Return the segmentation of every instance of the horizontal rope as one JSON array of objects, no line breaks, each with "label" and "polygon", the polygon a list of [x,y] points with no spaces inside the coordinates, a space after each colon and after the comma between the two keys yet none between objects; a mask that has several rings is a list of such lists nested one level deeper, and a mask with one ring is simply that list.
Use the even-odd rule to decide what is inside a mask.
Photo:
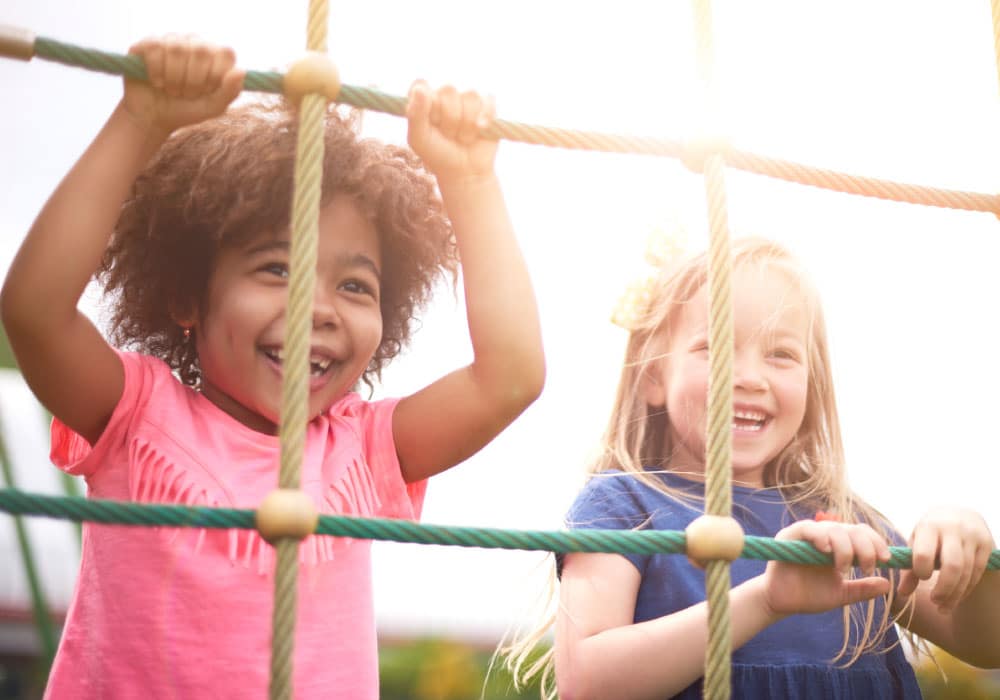
[{"label": "horizontal rope", "polygon": [[[992,194],[929,187],[849,174],[723,147],[720,152],[727,166],[753,173],[800,184],[851,194],[892,201],[1000,214],[1000,197]],[[591,151],[650,155],[674,158],[690,165],[704,161],[705,143],[688,144],[683,141],[547,127],[497,119],[482,133],[489,138],[501,138],[524,143]],[[147,76],[142,60],[138,57],[85,48],[44,37],[36,37],[34,43],[34,56],[72,66],[144,80]],[[366,87],[342,85],[338,102],[355,107],[401,116],[405,114],[406,99]],[[245,90],[275,93],[282,93],[283,74],[276,72],[247,71],[244,83]]]},{"label": "horizontal rope", "polygon": [[[685,552],[686,538],[684,531],[664,530],[582,530],[560,531],[523,530],[421,524],[404,520],[321,515],[315,534],[396,542],[516,550],[562,552],[595,552],[648,554]],[[33,494],[14,489],[0,489],[0,510],[11,514],[43,516],[74,521],[87,521],[107,524],[225,529],[255,529],[254,510],[151,504]],[[773,560],[812,565],[832,565],[832,555],[820,552],[805,541],[780,541],[772,538],[747,535],[741,556],[746,559]],[[883,566],[906,569],[912,565],[911,550],[906,547],[890,547],[891,559]],[[994,550],[989,559],[987,569],[1000,571],[1000,550]]]}]

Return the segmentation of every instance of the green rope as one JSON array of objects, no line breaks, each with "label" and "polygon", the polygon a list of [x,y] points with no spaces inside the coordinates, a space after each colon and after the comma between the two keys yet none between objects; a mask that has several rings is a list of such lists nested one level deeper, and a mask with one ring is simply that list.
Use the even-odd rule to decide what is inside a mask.
[{"label": "green rope", "polygon": [[[852,194],[879,198],[884,200],[1000,214],[1000,195],[929,187],[895,182],[808,166],[737,149],[729,149],[723,155],[726,165],[748,172],[796,183]],[[501,138],[524,143],[590,151],[652,155],[684,160],[691,154],[685,141],[541,126],[497,119],[481,133],[488,138]],[[82,47],[45,37],[35,37],[32,54],[42,59],[91,70],[143,80],[147,77],[141,58]],[[337,102],[355,107],[400,116],[405,115],[406,99],[366,87],[343,84]],[[247,71],[243,89],[282,94],[283,73],[270,71]]]},{"label": "green rope", "polygon": [[[34,621],[40,638],[43,655],[43,663],[49,668],[55,656],[57,643],[46,599],[40,581],[31,544],[22,518],[14,514],[13,520],[21,555],[22,563],[29,587]],[[2,434],[0,431],[0,471],[3,475],[5,483],[13,490],[16,485],[13,471]]]},{"label": "green rope", "polygon": [[[685,553],[686,538],[683,531],[661,530],[583,530],[561,531],[522,530],[420,524],[405,520],[327,515],[320,515],[315,534],[407,543],[532,551],[630,553],[640,554]],[[0,510],[13,514],[42,516],[70,520],[122,525],[163,526],[220,529],[255,529],[254,510],[180,506],[41,495],[10,489],[0,489]],[[799,564],[824,566],[833,564],[831,555],[819,552],[808,543],[747,535],[741,556],[745,559],[782,561]],[[886,567],[905,569],[912,565],[910,548],[892,546]],[[987,566],[988,570],[1000,570],[1000,549],[992,551]]]}]

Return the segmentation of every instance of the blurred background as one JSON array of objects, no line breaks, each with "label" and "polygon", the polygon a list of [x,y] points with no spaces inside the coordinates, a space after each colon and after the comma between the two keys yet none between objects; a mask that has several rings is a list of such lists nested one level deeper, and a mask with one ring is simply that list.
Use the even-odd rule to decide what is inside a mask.
[{"label": "blurred background", "polygon": [[[1000,348],[995,306],[1000,294],[1000,224],[994,216],[887,203],[821,191],[730,171],[727,175],[732,235],[765,235],[790,246],[813,274],[824,298],[852,484],[907,535],[923,511],[941,502],[976,508],[999,533],[1000,458],[995,451]],[[984,0],[806,3],[790,0],[716,1],[717,64],[725,112],[722,128],[736,147],[818,166],[927,185],[992,192],[1000,189],[997,83],[989,3]],[[673,161],[640,156],[601,155],[503,143],[497,165],[518,235],[536,284],[549,368],[546,392],[509,430],[465,464],[431,481],[424,513],[425,522],[510,528],[559,529],[608,416],[626,336],[607,320],[627,283],[643,273],[644,244],[651,229],[684,227],[693,247],[706,240],[702,182]],[[698,134],[690,3],[623,0],[610,5],[512,0],[502,5],[471,0],[331,2],[329,50],[343,81],[403,95],[416,77],[496,95],[499,116],[532,123],[670,138]],[[551,557],[543,554],[377,543],[375,589],[385,698],[515,697],[500,672],[484,685],[484,668],[499,638],[513,626],[533,626],[546,591]],[[45,62],[2,59],[0,63],[0,276],[49,193],[96,133],[121,94],[120,79]],[[66,42],[118,52],[148,34],[189,33],[234,47],[245,68],[283,70],[303,48],[306,2],[93,0],[85,4],[43,0],[6,0],[0,20]],[[72,594],[78,562],[78,528],[68,523],[0,516],[0,698],[35,697],[45,676],[45,652]],[[0,370],[0,428],[6,444],[4,483],[47,494],[83,491],[47,463],[46,417],[14,370]],[[407,353],[387,370],[377,396],[407,394],[471,358],[460,296],[442,288]],[[996,681],[948,661],[951,686],[935,690],[939,674],[931,668],[924,683],[930,697],[1000,697]],[[53,628],[49,643],[32,619],[31,584],[22,560],[22,541],[29,544]],[[366,113],[365,134],[403,144],[405,121]],[[84,309],[101,323],[99,294],[93,289],[84,299]]]}]

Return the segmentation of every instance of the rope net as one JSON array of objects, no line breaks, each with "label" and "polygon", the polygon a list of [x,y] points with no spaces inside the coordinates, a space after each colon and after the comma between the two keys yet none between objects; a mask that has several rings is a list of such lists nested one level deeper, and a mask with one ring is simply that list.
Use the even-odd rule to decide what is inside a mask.
[{"label": "rope net", "polygon": [[[710,335],[705,514],[730,518],[733,347],[730,243],[724,171],[726,166],[799,184],[885,200],[1000,214],[1000,197],[990,194],[928,187],[839,172],[734,149],[711,134],[694,142],[573,130],[496,119],[481,132],[484,137],[572,149],[676,158],[704,177],[709,225],[709,265],[708,276]],[[301,101],[292,210],[286,367],[281,406],[279,489],[298,489],[308,415],[309,343],[318,235],[323,153],[322,128],[328,97],[307,93]],[[313,534],[413,543],[558,552],[686,553],[688,537],[684,531],[585,530],[562,532],[422,525],[402,520],[320,515]],[[72,497],[43,496],[0,488],[0,512],[123,525],[258,529],[257,511],[127,503]],[[284,700],[292,698],[292,663],[296,606],[298,537],[277,536],[270,698]],[[0,55],[25,60],[37,57],[71,66],[142,80],[148,78],[141,58],[82,47],[0,25]],[[728,600],[730,585],[729,560],[715,559],[706,562],[709,633],[706,652],[704,696],[712,700],[729,699],[731,640]],[[698,74],[703,88],[704,114],[716,115],[718,103],[714,75],[712,13],[709,0],[694,0]],[[740,557],[825,566],[833,559],[804,542],[745,536]],[[407,100],[370,88],[342,84],[335,102],[404,117]],[[307,51],[326,53],[328,16],[327,0],[310,0],[307,27]],[[285,74],[247,70],[243,90],[282,94],[285,88]],[[907,547],[890,547],[889,568],[909,568],[913,554]],[[1000,0],[991,0],[997,68],[1000,77]],[[1000,549],[989,556],[987,569],[1000,571]]]}]

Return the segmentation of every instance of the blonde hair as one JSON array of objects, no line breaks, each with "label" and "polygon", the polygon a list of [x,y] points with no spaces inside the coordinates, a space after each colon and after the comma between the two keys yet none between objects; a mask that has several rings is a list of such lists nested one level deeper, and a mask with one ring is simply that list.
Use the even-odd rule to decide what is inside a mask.
[{"label": "blonde hair", "polygon": [[[780,244],[761,238],[740,238],[732,243],[733,270],[754,265],[764,273],[779,272],[791,280],[809,317],[807,345],[808,385],[804,418],[793,440],[764,468],[764,486],[778,488],[788,504],[806,502],[812,507],[840,515],[846,521],[865,522],[886,537],[891,530],[886,518],[851,491],[846,480],[843,446],[834,392],[826,331],[819,295],[797,260]],[[691,500],[691,495],[674,490],[656,477],[650,466],[670,471],[669,424],[664,410],[647,405],[643,384],[650,365],[663,354],[664,341],[677,318],[707,282],[707,253],[702,253],[666,263],[643,299],[642,308],[634,310],[624,361],[611,414],[596,457],[587,470],[591,476],[618,469],[677,500]],[[875,600],[869,601],[863,613],[853,607],[844,609],[844,642],[833,662],[849,666],[864,654],[880,650],[884,636],[896,620],[889,614],[898,573],[888,571],[891,586],[881,615],[875,620]],[[542,698],[555,698],[553,649],[539,657],[532,651],[554,625],[556,615],[550,603],[546,622],[527,634],[502,641],[498,652],[506,657],[506,664],[518,684],[541,674]],[[553,567],[549,601],[555,602],[557,584]]]}]

